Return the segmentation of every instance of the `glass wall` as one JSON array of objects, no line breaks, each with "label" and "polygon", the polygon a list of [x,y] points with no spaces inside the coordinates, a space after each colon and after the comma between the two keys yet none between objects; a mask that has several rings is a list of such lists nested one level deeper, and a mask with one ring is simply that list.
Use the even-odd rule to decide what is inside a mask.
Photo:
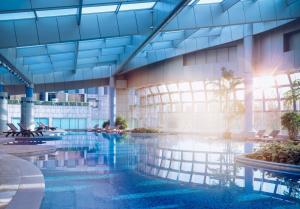
[{"label": "glass wall", "polygon": [[[136,120],[139,127],[145,126],[166,129],[194,131],[205,130],[213,131],[214,129],[221,130],[224,126],[222,108],[224,103],[218,94],[219,88],[219,80],[201,80],[203,81],[182,82],[170,83],[147,87],[136,90],[136,98],[138,102],[130,108],[132,111],[132,120]],[[255,129],[281,129],[280,120],[281,113],[294,109],[285,103],[284,95],[291,87],[291,83],[295,80],[300,78],[300,73],[294,73],[290,74],[280,74],[269,76],[256,76],[253,81],[254,107]],[[240,84],[235,90],[235,92],[231,97],[232,100],[237,100],[244,104],[244,95],[245,93],[244,84]],[[243,127],[243,115],[235,120],[234,130],[241,130]],[[300,109],[299,104],[296,104],[296,110]]]},{"label": "glass wall", "polygon": [[34,118],[34,121],[37,125],[39,123],[43,123],[45,125],[49,125],[49,118]]},{"label": "glass wall", "polygon": [[52,126],[64,129],[86,129],[87,127],[87,119],[81,118],[53,118],[52,121]]}]

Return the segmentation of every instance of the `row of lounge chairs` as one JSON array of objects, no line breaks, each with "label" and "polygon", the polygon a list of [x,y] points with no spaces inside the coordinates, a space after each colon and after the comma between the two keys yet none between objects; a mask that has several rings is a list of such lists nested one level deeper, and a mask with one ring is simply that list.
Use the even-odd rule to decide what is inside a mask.
[{"label": "row of lounge chairs", "polygon": [[261,130],[257,131],[257,132],[254,138],[254,139],[261,140],[277,139],[280,132],[280,130],[272,130],[268,135],[264,134],[266,133],[266,130]]},{"label": "row of lounge chairs", "polygon": [[99,124],[96,124],[93,128],[88,130],[88,132],[104,133],[112,133],[119,134],[123,134],[125,131],[118,128],[113,128],[107,127],[103,128],[99,128]]},{"label": "row of lounge chairs", "polygon": [[26,128],[23,124],[19,123],[18,122],[18,126],[21,128],[19,129],[12,123],[7,123],[7,125],[10,129],[9,131],[3,132],[7,138],[9,136],[15,137],[13,136],[20,136],[20,135],[24,137],[28,137],[43,136],[43,134],[41,130],[31,130]]}]

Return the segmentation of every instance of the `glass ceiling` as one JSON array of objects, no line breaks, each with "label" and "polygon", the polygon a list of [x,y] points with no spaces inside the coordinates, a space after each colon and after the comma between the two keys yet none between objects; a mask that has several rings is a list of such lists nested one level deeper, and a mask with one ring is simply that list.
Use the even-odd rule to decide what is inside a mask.
[{"label": "glass ceiling", "polygon": [[208,4],[215,3],[219,3],[225,0],[193,0],[187,5],[200,4]]},{"label": "glass ceiling", "polygon": [[[75,7],[74,8],[54,9],[44,10],[40,10],[24,12],[4,13],[0,14],[0,21],[10,20],[29,19],[37,18],[50,17],[63,16],[70,15],[74,15],[78,14],[78,12],[79,8]],[[93,14],[109,12],[130,11],[151,9],[155,6],[156,2],[157,1],[149,1],[151,2],[133,3],[124,3],[108,5],[96,6],[86,6],[82,7],[82,14]]]}]

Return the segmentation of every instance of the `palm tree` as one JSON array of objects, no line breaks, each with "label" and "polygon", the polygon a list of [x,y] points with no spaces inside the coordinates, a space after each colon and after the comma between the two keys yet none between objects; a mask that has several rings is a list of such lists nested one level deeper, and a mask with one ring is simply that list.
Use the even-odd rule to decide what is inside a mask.
[{"label": "palm tree", "polygon": [[300,80],[298,79],[294,81],[291,86],[291,89],[285,93],[284,98],[285,96],[285,104],[289,106],[293,106],[293,110],[296,111],[296,103],[300,98]]},{"label": "palm tree", "polygon": [[231,98],[234,94],[238,85],[242,83],[242,79],[234,77],[234,72],[223,67],[221,70],[222,72],[222,76],[220,82],[220,87],[218,93],[222,100],[223,104],[222,112],[224,113],[225,130],[224,136],[227,135],[229,139],[230,137],[230,130],[231,124],[235,118],[236,118],[244,112],[244,105],[239,101]]}]

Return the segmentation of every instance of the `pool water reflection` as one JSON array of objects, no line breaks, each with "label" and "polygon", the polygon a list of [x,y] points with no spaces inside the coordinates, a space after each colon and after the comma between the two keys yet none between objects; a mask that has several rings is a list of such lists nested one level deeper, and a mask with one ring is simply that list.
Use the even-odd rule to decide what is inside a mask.
[{"label": "pool water reflection", "polygon": [[252,151],[256,144],[203,138],[194,136],[162,136],[158,138],[142,138],[122,137],[115,135],[95,135],[78,134],[64,136],[63,140],[46,142],[50,144],[57,146],[58,150],[55,154],[37,157],[33,157],[29,159],[41,169],[45,177],[46,189],[41,209],[61,209],[132,208],[212,208],[216,209],[231,208],[252,208],[257,209],[278,208],[300,208],[300,193],[299,178],[283,175],[235,164],[234,155]]}]

